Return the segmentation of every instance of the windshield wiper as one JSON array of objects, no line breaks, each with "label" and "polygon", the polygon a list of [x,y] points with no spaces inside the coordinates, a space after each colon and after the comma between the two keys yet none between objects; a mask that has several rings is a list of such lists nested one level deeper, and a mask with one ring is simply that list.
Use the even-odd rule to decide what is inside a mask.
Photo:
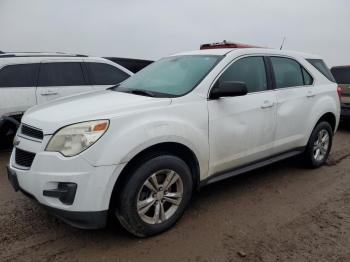
[{"label": "windshield wiper", "polygon": [[115,91],[116,88],[120,86],[120,84],[117,84],[111,87],[107,88],[107,90],[111,90]]},{"label": "windshield wiper", "polygon": [[132,89],[126,90],[122,89],[124,90],[116,90],[120,92],[130,93],[132,94],[145,96],[154,97],[156,96],[155,93],[154,93],[150,91],[139,89]]},{"label": "windshield wiper", "polygon": [[141,89],[131,88],[127,88],[119,87],[119,85],[113,86],[115,87],[110,88],[110,90],[127,93],[138,95],[153,97],[162,98],[167,98],[176,97],[176,95],[169,94],[152,91]]}]

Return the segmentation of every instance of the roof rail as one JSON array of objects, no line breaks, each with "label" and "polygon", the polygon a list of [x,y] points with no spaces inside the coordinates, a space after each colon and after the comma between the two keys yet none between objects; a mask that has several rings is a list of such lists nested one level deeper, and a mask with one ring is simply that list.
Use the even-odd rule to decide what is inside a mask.
[{"label": "roof rail", "polygon": [[33,57],[52,56],[73,57],[88,57],[87,55],[77,54],[72,54],[60,52],[6,52],[0,51],[0,57]]}]

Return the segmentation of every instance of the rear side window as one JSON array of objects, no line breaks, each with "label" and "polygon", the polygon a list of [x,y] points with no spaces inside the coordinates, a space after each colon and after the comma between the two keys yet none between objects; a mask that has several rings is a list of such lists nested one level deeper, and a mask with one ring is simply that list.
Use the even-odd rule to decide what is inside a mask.
[{"label": "rear side window", "polygon": [[336,82],[331,72],[322,59],[305,59],[310,63],[320,72],[328,79],[333,82]]},{"label": "rear side window", "polygon": [[303,86],[304,84],[304,78],[302,70],[302,68],[299,63],[292,59],[280,57],[271,57],[271,61],[275,77],[276,85],[277,89],[290,87]]},{"label": "rear side window", "polygon": [[86,85],[82,70],[81,63],[77,62],[59,62],[55,63],[42,63],[40,68],[39,81],[39,86],[69,86]]},{"label": "rear side window", "polygon": [[38,72],[39,64],[20,64],[16,65],[10,65],[3,67],[0,71],[0,87],[32,87],[36,86],[37,72]]},{"label": "rear side window", "polygon": [[265,66],[264,61],[262,57],[246,57],[248,58],[243,58],[232,64],[220,77],[218,81],[234,81],[243,82],[247,85],[248,93],[263,91],[267,90],[267,80]]},{"label": "rear side window", "polygon": [[350,84],[350,66],[348,67],[333,67],[331,70],[332,73],[335,79],[338,84]]},{"label": "rear side window", "polygon": [[119,83],[123,81],[129,77],[129,75],[121,70],[111,65],[102,63],[97,63],[89,62],[85,64],[87,64],[89,69],[90,74],[92,83],[95,85],[114,85]]}]

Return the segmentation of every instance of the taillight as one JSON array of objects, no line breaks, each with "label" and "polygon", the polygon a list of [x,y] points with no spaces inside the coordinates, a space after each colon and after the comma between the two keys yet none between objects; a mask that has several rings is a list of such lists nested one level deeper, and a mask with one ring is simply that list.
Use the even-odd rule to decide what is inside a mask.
[{"label": "taillight", "polygon": [[341,86],[340,86],[337,87],[337,91],[339,98],[340,100],[343,92],[343,90]]}]

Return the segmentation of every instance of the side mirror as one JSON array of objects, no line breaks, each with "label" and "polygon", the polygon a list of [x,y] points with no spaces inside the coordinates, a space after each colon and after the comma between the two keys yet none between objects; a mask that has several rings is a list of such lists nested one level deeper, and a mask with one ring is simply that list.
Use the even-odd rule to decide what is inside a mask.
[{"label": "side mirror", "polygon": [[243,96],[247,94],[248,92],[246,84],[244,82],[232,81],[222,81],[224,82],[217,81],[213,87],[210,96],[211,99],[217,99],[221,97],[226,97]]}]

